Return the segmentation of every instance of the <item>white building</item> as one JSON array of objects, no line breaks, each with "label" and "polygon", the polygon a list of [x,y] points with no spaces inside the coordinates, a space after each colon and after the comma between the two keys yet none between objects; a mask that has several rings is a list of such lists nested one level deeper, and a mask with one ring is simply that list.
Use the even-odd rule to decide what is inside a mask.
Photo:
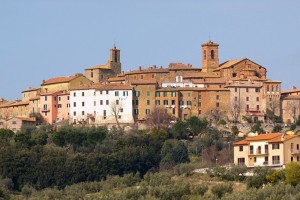
[{"label": "white building", "polygon": [[126,125],[134,123],[132,112],[132,88],[130,85],[120,84],[95,84],[82,86],[70,90],[70,118],[72,123],[92,124],[99,125],[115,125],[118,123],[121,125]]}]

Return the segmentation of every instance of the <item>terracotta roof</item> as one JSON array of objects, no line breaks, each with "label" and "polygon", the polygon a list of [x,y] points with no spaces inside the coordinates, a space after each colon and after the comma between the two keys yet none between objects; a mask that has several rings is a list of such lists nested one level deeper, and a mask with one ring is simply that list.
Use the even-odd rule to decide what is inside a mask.
[{"label": "terracotta roof", "polygon": [[201,69],[199,68],[193,68],[192,65],[188,64],[188,65],[180,63],[170,63],[168,67],[170,70],[181,70],[179,69],[188,70],[197,70],[201,71]]},{"label": "terracotta roof", "polygon": [[219,65],[219,67],[213,71],[218,71],[218,70],[227,68],[231,67],[231,66],[236,64],[248,58],[242,58],[244,59],[229,60]]},{"label": "terracotta roof", "polygon": [[219,46],[219,44],[215,43],[210,40],[206,43],[202,44],[202,46],[210,45],[213,46]]},{"label": "terracotta roof", "polygon": [[282,97],[283,100],[300,100],[300,95],[292,95],[288,96]]},{"label": "terracotta roof", "polygon": [[165,88],[160,88],[156,90],[159,91],[229,91],[229,89],[219,88],[210,88],[194,87],[163,87]]},{"label": "terracotta roof", "polygon": [[284,133],[270,133],[268,134],[261,134],[257,136],[254,137],[250,137],[235,143],[233,144],[236,145],[245,145],[251,143],[249,142],[261,141],[265,141],[269,143],[276,143],[285,141],[300,136],[294,135],[285,135],[283,140],[282,138],[283,134]]},{"label": "terracotta roof", "polygon": [[135,80],[131,81],[131,85],[139,85],[152,84],[156,84],[157,83],[156,79],[141,79],[139,80]]},{"label": "terracotta roof", "polygon": [[203,72],[198,72],[194,73],[186,73],[183,77],[183,79],[194,78],[217,78],[221,77],[219,75],[215,73]]},{"label": "terracotta roof", "polygon": [[91,89],[100,90],[132,90],[132,86],[131,86],[128,84],[112,83],[106,83],[108,84],[102,83],[98,83],[96,84],[82,85],[75,88],[72,88],[71,91],[78,90],[87,90]]},{"label": "terracotta roof", "polygon": [[112,70],[108,65],[96,65],[98,66],[93,66],[89,68],[86,69],[99,69]]},{"label": "terracotta roof", "polygon": [[266,83],[281,83],[281,81],[272,80],[268,79],[268,80],[263,81]]},{"label": "terracotta roof", "polygon": [[56,77],[46,80],[48,81],[43,81],[41,85],[43,86],[46,85],[61,83],[65,83],[69,82],[78,77],[83,76],[83,74],[77,74],[73,76],[61,77]]},{"label": "terracotta roof", "polygon": [[22,93],[27,92],[40,90],[40,88],[30,88],[27,90],[22,91]]},{"label": "terracotta roof", "polygon": [[57,91],[53,91],[39,94],[41,95],[40,96],[50,95],[57,94],[65,92],[61,90]]},{"label": "terracotta roof", "polygon": [[5,107],[21,106],[25,105],[29,105],[29,102],[17,101],[12,101],[14,102],[9,102],[5,104],[2,104],[0,107],[4,108]]},{"label": "terracotta roof", "polygon": [[300,92],[300,89],[294,89],[290,90],[283,90],[282,89],[281,94],[292,93],[296,93]]},{"label": "terracotta roof", "polygon": [[30,98],[29,101],[35,100],[39,100],[40,98],[40,96],[35,96],[37,97]]},{"label": "terracotta roof", "polygon": [[227,82],[225,86],[223,87],[240,87],[244,88],[242,87],[247,88],[261,88],[262,86],[263,85],[259,82],[243,81],[244,82],[235,81],[233,82]]},{"label": "terracotta roof", "polygon": [[167,68],[162,68],[150,67],[148,68],[141,68],[137,70],[131,70],[125,73],[126,75],[133,74],[149,73],[168,73],[169,71],[169,69]]}]

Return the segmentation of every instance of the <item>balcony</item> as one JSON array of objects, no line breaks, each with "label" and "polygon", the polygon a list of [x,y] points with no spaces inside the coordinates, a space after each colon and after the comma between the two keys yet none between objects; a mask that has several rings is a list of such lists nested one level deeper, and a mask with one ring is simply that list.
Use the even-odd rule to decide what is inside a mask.
[{"label": "balcony", "polygon": [[270,154],[268,152],[268,150],[264,152],[260,151],[262,150],[253,151],[255,150],[250,150],[248,155],[251,156],[266,155]]},{"label": "balcony", "polygon": [[43,112],[50,112],[50,109],[44,108],[40,111]]}]

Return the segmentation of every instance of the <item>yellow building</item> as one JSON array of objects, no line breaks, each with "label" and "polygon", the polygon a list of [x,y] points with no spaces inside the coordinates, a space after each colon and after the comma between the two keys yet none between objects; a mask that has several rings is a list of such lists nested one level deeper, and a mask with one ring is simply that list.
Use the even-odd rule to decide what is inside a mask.
[{"label": "yellow building", "polygon": [[288,135],[281,133],[271,133],[269,134],[261,134],[257,136],[247,138],[238,142],[234,143],[234,163],[237,165],[245,165],[248,167],[264,166],[277,167],[284,167],[286,163],[293,162],[299,162],[300,154],[300,136],[294,135]]}]

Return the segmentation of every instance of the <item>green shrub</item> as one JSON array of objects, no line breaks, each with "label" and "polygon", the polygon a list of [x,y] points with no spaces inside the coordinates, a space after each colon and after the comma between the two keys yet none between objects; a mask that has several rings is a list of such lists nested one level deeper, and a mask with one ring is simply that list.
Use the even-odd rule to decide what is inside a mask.
[{"label": "green shrub", "polygon": [[202,183],[204,184],[195,185],[191,187],[191,194],[199,195],[202,196],[207,192],[208,188],[207,184],[206,184]]},{"label": "green shrub", "polygon": [[213,186],[211,190],[213,194],[219,198],[223,197],[226,193],[232,193],[233,190],[232,183],[227,183],[229,184],[218,184]]}]

